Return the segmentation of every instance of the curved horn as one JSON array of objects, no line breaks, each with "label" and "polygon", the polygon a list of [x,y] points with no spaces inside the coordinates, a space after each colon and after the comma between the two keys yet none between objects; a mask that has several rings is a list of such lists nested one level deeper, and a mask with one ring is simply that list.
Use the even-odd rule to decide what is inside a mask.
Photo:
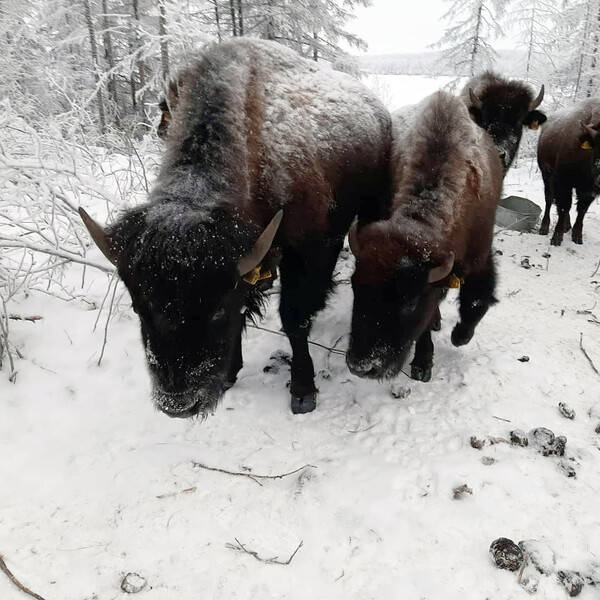
[{"label": "curved horn", "polygon": [[283,211],[279,210],[272,219],[255,243],[249,254],[240,258],[238,264],[238,272],[240,276],[244,276],[259,265],[271,247],[272,243],[280,225],[283,215]]},{"label": "curved horn", "polygon": [[529,110],[533,110],[537,108],[541,103],[544,97],[545,89],[544,85],[542,84],[540,91],[536,99],[531,102]]},{"label": "curved horn", "polygon": [[482,105],[481,101],[471,88],[469,88],[469,94],[470,100],[472,104],[475,108],[481,109]]},{"label": "curved horn", "polygon": [[96,245],[101,250],[104,255],[113,265],[117,266],[118,256],[112,247],[110,235],[98,224],[97,224],[81,206],[78,210],[83,222]]},{"label": "curved horn", "polygon": [[598,131],[589,125],[584,123],[585,122],[580,121],[581,126],[582,126],[585,131],[590,137],[592,141],[597,137],[598,133]]},{"label": "curved horn", "polygon": [[437,267],[432,268],[429,273],[428,280],[429,283],[435,283],[442,280],[450,274],[454,265],[454,253],[450,252],[446,258],[443,264]]},{"label": "curved horn", "polygon": [[358,218],[356,217],[353,221],[348,232],[348,237],[350,249],[354,256],[358,257],[360,253],[360,243],[358,237],[357,230],[357,226]]}]

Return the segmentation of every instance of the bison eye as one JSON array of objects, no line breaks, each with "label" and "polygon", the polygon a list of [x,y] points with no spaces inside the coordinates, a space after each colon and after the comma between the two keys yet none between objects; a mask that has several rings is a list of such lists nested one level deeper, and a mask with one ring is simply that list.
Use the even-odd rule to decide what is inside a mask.
[{"label": "bison eye", "polygon": [[223,319],[224,318],[226,313],[225,308],[220,308],[213,314],[212,319],[211,317],[212,322],[217,322]]},{"label": "bison eye", "polygon": [[418,304],[418,298],[415,298],[402,306],[401,311],[403,315],[409,315],[413,313],[416,309]]}]

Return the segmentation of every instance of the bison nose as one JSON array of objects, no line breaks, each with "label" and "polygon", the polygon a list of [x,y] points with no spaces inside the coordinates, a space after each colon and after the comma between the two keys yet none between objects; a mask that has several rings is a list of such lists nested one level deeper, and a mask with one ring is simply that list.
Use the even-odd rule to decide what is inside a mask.
[{"label": "bison nose", "polygon": [[380,378],[380,371],[372,361],[368,359],[356,359],[347,354],[347,364],[351,373],[359,377],[363,378],[376,379]]}]

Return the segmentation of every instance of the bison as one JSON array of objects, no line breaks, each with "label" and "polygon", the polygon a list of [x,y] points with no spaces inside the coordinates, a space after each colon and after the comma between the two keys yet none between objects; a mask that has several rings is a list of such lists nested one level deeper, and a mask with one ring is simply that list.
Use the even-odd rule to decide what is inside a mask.
[{"label": "bison", "polygon": [[394,114],[392,158],[392,204],[389,218],[361,226],[354,224],[349,233],[351,248],[356,257],[356,267],[352,279],[354,298],[350,344],[347,354],[347,363],[351,372],[361,377],[383,379],[394,377],[401,370],[412,344],[416,342],[414,358],[411,364],[411,378],[429,382],[433,364],[433,347],[431,332],[438,319],[438,308],[447,288],[460,286],[460,321],[454,328],[451,338],[456,347],[471,341],[476,326],[494,301],[495,273],[491,247],[495,210],[501,194],[503,173],[501,161],[489,135],[473,123],[463,102],[458,98],[444,92],[438,92],[423,102],[414,114],[411,126],[406,130],[406,117]]},{"label": "bison", "polygon": [[585,215],[591,203],[600,193],[600,140],[597,135],[600,128],[600,99],[590,98],[579,103],[575,106],[555,113],[543,127],[538,144],[538,163],[544,183],[545,199],[546,207],[539,233],[543,235],[548,234],[550,223],[550,209],[555,200],[559,217],[550,244],[557,246],[561,245],[564,233],[571,228],[569,213],[572,202],[572,192],[575,188],[577,199],[577,218],[572,230],[572,241],[579,245],[583,243],[582,228]]},{"label": "bison", "polygon": [[548,119],[545,114],[537,109],[544,98],[544,86],[542,85],[539,94],[535,98],[533,89],[525,83],[517,80],[508,80],[491,71],[487,71],[470,79],[465,85],[461,93],[461,97],[465,103],[473,120],[490,134],[500,156],[505,174],[511,166],[518,149],[524,126],[535,130]]},{"label": "bison", "polygon": [[374,218],[389,200],[388,169],[392,122],[386,108],[363,86],[349,76],[326,69],[273,42],[241,39],[207,47],[197,62],[179,77],[177,105],[172,109],[164,159],[148,203],[126,211],[114,224],[104,228],[80,211],[93,240],[116,267],[131,296],[133,308],[139,316],[147,363],[152,379],[154,404],[168,416],[183,417],[212,413],[225,390],[232,386],[242,365],[241,337],[246,320],[259,316],[266,288],[279,268],[281,281],[280,317],[293,351],[290,389],[293,412],[307,412],[315,408],[317,390],[307,341],[314,314],[323,307],[332,282],[332,273],[347,230],[356,214],[363,222]]}]

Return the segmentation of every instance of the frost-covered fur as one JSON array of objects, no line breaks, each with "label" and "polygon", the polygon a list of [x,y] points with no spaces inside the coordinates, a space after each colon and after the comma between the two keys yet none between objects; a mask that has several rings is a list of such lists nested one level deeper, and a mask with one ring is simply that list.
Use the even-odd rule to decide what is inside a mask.
[{"label": "frost-covered fur", "polygon": [[263,262],[263,270],[274,269],[280,258],[282,288],[280,314],[294,351],[291,388],[292,397],[315,396],[314,375],[307,342],[312,316],[324,306],[335,262],[350,222],[357,213],[364,222],[382,215],[389,200],[388,177],[391,125],[388,112],[368,90],[349,76],[323,68],[276,43],[242,38],[209,47],[197,62],[177,77],[177,103],[172,103],[164,161],[148,203],[125,214],[108,232],[118,258],[119,272],[132,295],[133,304],[140,317],[149,366],[155,385],[154,398],[158,407],[171,415],[184,416],[212,410],[224,390],[233,383],[242,364],[240,337],[246,314],[253,316],[259,312],[261,297],[257,288],[240,280],[237,265],[279,208],[285,213],[272,249]]},{"label": "frost-covered fur", "polygon": [[581,102],[576,105],[552,114],[543,127],[538,146],[538,163],[544,181],[546,208],[540,229],[540,234],[545,235],[549,232],[551,207],[554,201],[557,207],[559,218],[551,241],[552,245],[561,245],[563,238],[563,234],[571,228],[569,213],[571,207],[573,188],[577,196],[577,219],[573,227],[572,240],[579,245],[583,243],[582,228],[585,215],[591,203],[600,193],[600,141],[595,134],[591,135],[581,124],[589,126],[594,132],[600,130],[600,99],[591,98]]},{"label": "frost-covered fur", "polygon": [[502,186],[502,171],[499,158],[489,136],[472,122],[462,100],[443,92],[439,92],[426,99],[413,113],[413,123],[407,128],[406,112],[393,118],[392,187],[393,194],[390,218],[367,225],[358,231],[353,244],[357,257],[357,267],[353,277],[354,301],[351,341],[347,359],[350,370],[361,376],[381,379],[395,376],[400,370],[413,343],[417,343],[411,374],[413,378],[428,381],[431,376],[433,349],[430,330],[439,319],[438,305],[444,296],[443,281],[432,285],[428,280],[433,270],[446,264],[455,275],[464,279],[461,295],[461,320],[452,333],[452,342],[457,346],[470,342],[475,327],[492,303],[495,280],[491,251],[494,217]]}]

